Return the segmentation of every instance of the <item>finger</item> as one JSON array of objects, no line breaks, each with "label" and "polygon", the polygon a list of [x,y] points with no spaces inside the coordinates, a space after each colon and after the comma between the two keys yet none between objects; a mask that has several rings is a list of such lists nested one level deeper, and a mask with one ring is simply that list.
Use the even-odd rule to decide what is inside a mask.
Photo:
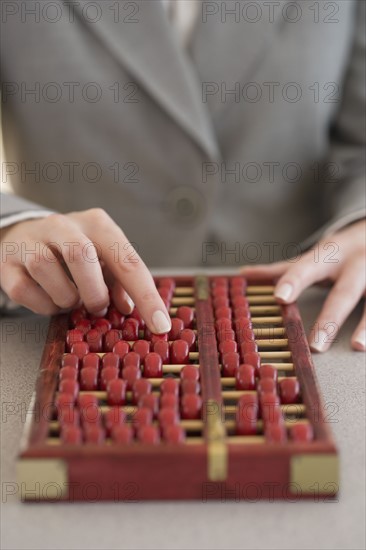
[{"label": "finger", "polygon": [[362,296],[365,290],[365,285],[364,278],[362,274],[362,266],[359,261],[353,261],[351,264],[347,265],[330,291],[319,316],[309,336],[309,343],[312,350],[318,352],[323,352],[327,350],[334,341],[340,328],[346,319],[353,310]]},{"label": "finger", "polygon": [[75,306],[80,299],[79,294],[75,286],[69,278],[52,250],[48,249],[46,254],[44,249],[42,254],[36,256],[32,255],[27,258],[24,266],[30,275],[45,291],[56,305],[63,309],[67,309]]},{"label": "finger", "polygon": [[62,256],[78,289],[82,301],[88,311],[96,315],[104,315],[109,302],[109,298],[108,289],[105,283],[101,266],[99,262],[97,251],[90,237],[81,232],[77,225],[70,221],[62,215],[52,215],[47,218],[51,223],[49,235],[49,240]]},{"label": "finger", "polygon": [[16,303],[25,307],[36,313],[44,315],[53,315],[61,311],[53,302],[46,292],[21,268],[13,266],[3,270],[2,274],[1,283],[2,288],[9,298]]},{"label": "finger", "polygon": [[259,280],[269,278],[276,278],[280,276],[288,269],[290,264],[287,262],[283,261],[265,265],[266,264],[251,266],[246,266],[242,267],[240,271],[244,276],[254,278]]},{"label": "finger", "polygon": [[290,303],[296,300],[303,290],[314,283],[327,278],[334,267],[334,264],[323,262],[324,261],[314,262],[312,253],[307,253],[287,270],[281,277],[277,283],[274,294],[277,299],[282,303]]},{"label": "finger", "polygon": [[85,221],[88,235],[98,246],[103,252],[103,260],[107,267],[125,290],[137,307],[150,330],[155,333],[167,333],[171,327],[170,318],[163,301],[158,292],[150,272],[122,231],[105,212],[96,210],[91,221],[90,214]]},{"label": "finger", "polygon": [[121,284],[118,280],[115,280],[112,286],[111,291],[111,295],[114,302],[118,310],[125,315],[129,314],[133,311],[134,307],[134,303],[126,292]]},{"label": "finger", "polygon": [[366,351],[366,306],[365,304],[363,314],[361,320],[352,336],[351,343],[353,348],[357,351]]}]

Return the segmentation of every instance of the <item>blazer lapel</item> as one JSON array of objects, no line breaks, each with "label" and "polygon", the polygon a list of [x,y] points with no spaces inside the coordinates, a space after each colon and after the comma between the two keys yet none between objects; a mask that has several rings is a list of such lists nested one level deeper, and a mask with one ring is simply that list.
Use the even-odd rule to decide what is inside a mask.
[{"label": "blazer lapel", "polygon": [[196,76],[193,65],[187,57],[186,53],[176,37],[160,0],[139,1],[129,2],[124,1],[114,2],[112,10],[109,2],[99,2],[101,15],[96,22],[89,22],[83,13],[87,8],[88,0],[78,0],[74,6],[75,14],[83,24],[87,25],[90,31],[98,36],[116,59],[120,61],[139,85],[147,91],[161,107],[165,109],[170,115],[197,143],[209,157],[215,158],[219,156],[218,146],[215,137],[206,105],[201,102],[201,86]]},{"label": "blazer lapel", "polygon": [[280,32],[285,20],[283,13],[288,18],[296,16],[291,11],[291,6],[286,6],[291,0],[284,0],[280,6],[270,6],[271,2],[239,2],[235,1],[219,2],[202,2],[199,20],[192,38],[190,51],[198,72],[202,88],[202,102],[208,105],[211,113],[223,113],[235,100],[234,94],[230,94],[230,90],[238,90],[238,85],[250,81],[276,35]]}]

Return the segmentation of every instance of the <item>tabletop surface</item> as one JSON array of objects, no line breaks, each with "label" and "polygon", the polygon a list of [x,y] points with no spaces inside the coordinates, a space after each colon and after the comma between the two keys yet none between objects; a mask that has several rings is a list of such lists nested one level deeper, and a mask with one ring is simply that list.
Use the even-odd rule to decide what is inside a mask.
[{"label": "tabletop surface", "polygon": [[[182,548],[207,549],[354,549],[365,549],[365,354],[350,351],[350,336],[361,313],[361,308],[350,317],[330,351],[326,354],[313,356],[319,382],[333,431],[341,455],[341,491],[337,501],[267,502],[224,501],[206,503],[202,502],[171,502],[23,504],[19,501],[15,476],[15,463],[27,410],[33,390],[49,320],[22,310],[5,317],[1,320],[1,393],[2,407],[1,430],[1,549],[89,549],[178,549]],[[305,292],[299,303],[304,325],[308,329],[319,311],[325,294],[324,290],[315,288]]]}]

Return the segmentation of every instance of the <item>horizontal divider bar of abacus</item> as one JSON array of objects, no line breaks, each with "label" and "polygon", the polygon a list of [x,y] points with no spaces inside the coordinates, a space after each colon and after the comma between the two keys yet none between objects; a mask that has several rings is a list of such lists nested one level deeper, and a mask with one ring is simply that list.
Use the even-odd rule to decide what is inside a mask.
[{"label": "horizontal divider bar of abacus", "polygon": [[[251,295],[254,294],[273,294],[275,286],[265,285],[261,286],[253,285],[248,285],[246,289],[245,294]],[[177,286],[174,291],[173,295],[178,296],[192,296],[194,293],[194,286],[188,286],[182,287]]]},{"label": "horizontal divider bar of abacus", "polygon": [[[257,305],[261,304],[270,305],[274,305],[278,304],[278,303],[274,296],[270,295],[252,295],[247,297],[247,301],[249,305]],[[170,302],[172,306],[191,306],[195,305],[195,296],[179,296],[175,297],[174,294]]]},{"label": "horizontal divider bar of abacus", "polygon": [[[257,315],[261,315],[280,314],[281,312],[281,307],[276,305],[253,305],[249,307],[249,310],[252,316]],[[169,310],[170,315],[174,316],[177,312],[178,306],[174,306],[176,307],[170,307]],[[194,309],[194,307],[191,308]]]},{"label": "horizontal divider bar of abacus", "polygon": [[[278,359],[291,358],[292,356],[291,352],[289,351],[268,351],[264,352],[259,352],[260,357],[263,358],[269,358]],[[189,359],[192,360],[199,360],[199,352],[190,352],[189,355]],[[178,365],[170,365],[167,364],[163,365],[163,372],[165,368],[175,367]],[[106,352],[98,352],[98,356],[102,357],[104,356]],[[66,355],[68,354],[63,354]]]}]

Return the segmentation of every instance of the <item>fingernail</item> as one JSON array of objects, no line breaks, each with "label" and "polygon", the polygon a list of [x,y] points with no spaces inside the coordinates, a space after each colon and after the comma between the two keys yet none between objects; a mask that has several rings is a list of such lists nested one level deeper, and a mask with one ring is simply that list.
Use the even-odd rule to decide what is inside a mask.
[{"label": "fingernail", "polygon": [[364,330],[360,332],[355,339],[355,343],[359,345],[365,350],[366,348],[366,330]]},{"label": "fingernail", "polygon": [[126,296],[126,302],[128,305],[129,309],[129,313],[131,313],[133,310],[135,306],[135,305],[131,298],[127,295]]},{"label": "fingernail", "polygon": [[313,340],[310,345],[311,349],[317,352],[323,352],[328,346],[328,335],[326,331],[322,330],[321,330],[316,333],[316,340],[317,341]]},{"label": "fingernail", "polygon": [[93,314],[97,317],[104,317],[107,313],[108,309],[107,307],[103,309]]},{"label": "fingernail", "polygon": [[286,302],[290,300],[293,290],[293,286],[289,283],[284,283],[275,290],[275,297],[280,299]]},{"label": "fingernail", "polygon": [[162,311],[158,310],[153,313],[152,317],[152,321],[154,326],[154,330],[157,334],[170,332],[171,327],[171,323],[166,316]]}]

